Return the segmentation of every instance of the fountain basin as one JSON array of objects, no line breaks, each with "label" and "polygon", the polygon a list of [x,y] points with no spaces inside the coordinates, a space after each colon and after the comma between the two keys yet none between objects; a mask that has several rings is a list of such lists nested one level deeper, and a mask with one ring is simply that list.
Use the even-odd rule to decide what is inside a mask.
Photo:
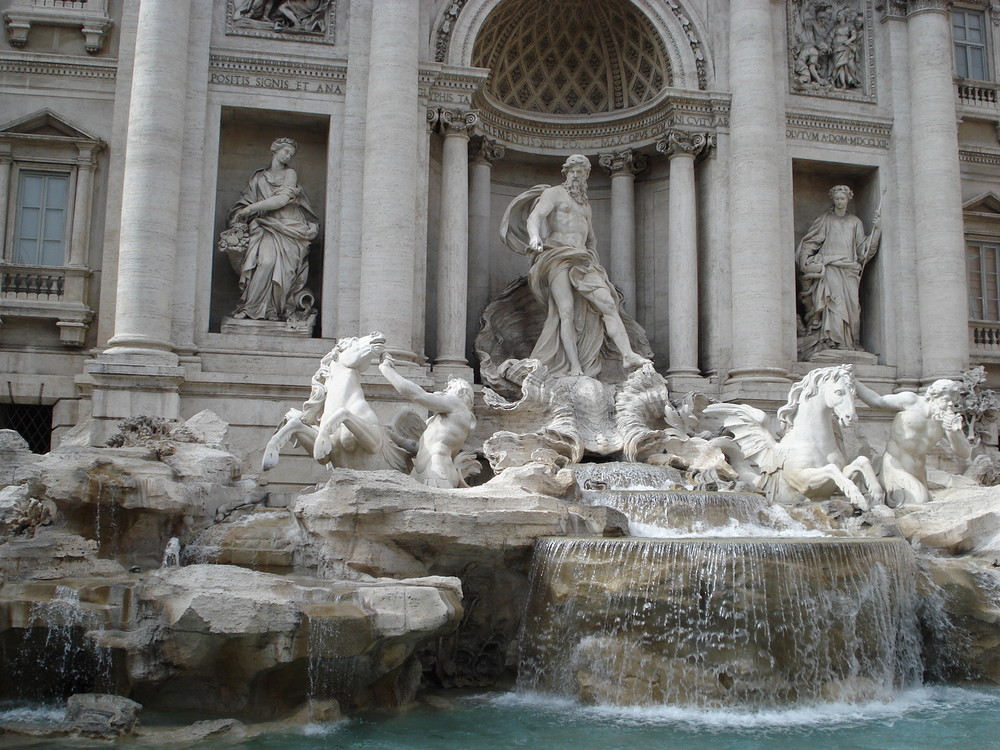
[{"label": "fountain basin", "polygon": [[862,702],[892,698],[898,691],[921,682],[920,645],[916,614],[915,567],[911,550],[904,540],[824,538],[790,539],[615,539],[543,538],[536,548],[522,639],[518,689],[576,698],[588,703],[623,705],[733,706],[766,707],[833,702]]}]

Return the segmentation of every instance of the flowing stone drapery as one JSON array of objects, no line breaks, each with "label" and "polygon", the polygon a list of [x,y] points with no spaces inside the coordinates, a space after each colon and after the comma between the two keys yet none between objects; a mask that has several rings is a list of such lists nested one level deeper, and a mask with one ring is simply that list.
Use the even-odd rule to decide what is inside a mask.
[{"label": "flowing stone drapery", "polygon": [[774,62],[775,42],[772,31],[771,1],[767,0],[732,0],[730,4],[730,88],[733,93],[730,114],[730,218],[732,297],[732,367],[729,374],[735,385],[742,380],[760,383],[785,381],[784,301],[779,268],[790,259],[782,244],[780,200],[782,195],[780,177],[784,164],[778,145],[779,122],[778,75]]},{"label": "flowing stone drapery", "polygon": [[610,250],[610,277],[622,293],[625,311],[634,317],[636,309],[635,206],[634,178],[648,166],[646,157],[632,150],[624,150],[600,155],[599,164],[611,174],[611,227]]},{"label": "flowing stone drapery", "polygon": [[907,22],[908,36],[911,130],[915,138],[912,151],[914,212],[922,359],[922,382],[926,384],[940,378],[955,377],[968,366],[968,320],[961,181],[952,71],[952,42],[949,9],[950,3],[945,0],[920,0],[909,4]]},{"label": "flowing stone drapery", "polygon": [[451,375],[471,376],[465,356],[465,345],[468,291],[469,193],[468,146],[470,134],[478,121],[478,116],[472,112],[457,112],[441,110],[439,120],[439,126],[444,135],[440,216],[440,240],[437,271],[437,355],[434,368],[448,370]]},{"label": "flowing stone drapery", "polygon": [[409,0],[380,0],[372,15],[370,61],[368,79],[361,251],[361,285],[359,325],[361,331],[380,331],[385,334],[394,354],[405,360],[415,361],[418,356],[413,352],[414,326],[416,215],[415,197],[418,189],[418,165],[414,155],[419,152],[418,138],[424,136],[418,116],[418,66],[419,4]]},{"label": "flowing stone drapery", "polygon": [[709,144],[709,135],[673,130],[662,140],[657,143],[657,150],[668,155],[670,167],[670,184],[668,210],[668,252],[669,376],[696,376],[700,374],[698,356],[698,276],[697,209],[694,167],[695,159]]},{"label": "flowing stone drapery", "polygon": [[140,357],[145,363],[172,366],[178,362],[170,338],[174,271],[180,198],[181,157],[184,134],[187,60],[190,3],[176,3],[169,0],[145,0],[140,7],[126,142],[114,336],[110,339],[107,357]]},{"label": "flowing stone drapery", "polygon": [[489,301],[491,197],[492,164],[505,156],[505,149],[494,140],[485,137],[472,145],[470,157],[469,216],[469,253],[468,304],[472,314],[467,316],[467,341],[473,341],[479,330],[479,319]]}]

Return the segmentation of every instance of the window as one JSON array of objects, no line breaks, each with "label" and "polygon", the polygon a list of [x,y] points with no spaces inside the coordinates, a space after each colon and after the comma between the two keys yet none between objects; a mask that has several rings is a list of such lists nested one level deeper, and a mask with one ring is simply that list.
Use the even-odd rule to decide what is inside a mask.
[{"label": "window", "polygon": [[1000,321],[1000,248],[1000,243],[972,242],[967,245],[967,261],[969,276],[969,302],[970,318],[975,320]]},{"label": "window", "polygon": [[956,75],[961,78],[977,80],[988,80],[986,45],[986,28],[985,17],[982,12],[966,10],[952,10],[952,17]]},{"label": "window", "polygon": [[66,262],[66,243],[67,205],[69,193],[69,174],[24,171],[20,173],[17,209],[17,222],[12,261],[19,264],[41,266],[63,266]]},{"label": "window", "polygon": [[31,405],[7,403],[0,403],[0,429],[10,429],[19,433],[26,441],[33,452],[41,454],[49,452],[51,445],[53,410],[52,405]]}]

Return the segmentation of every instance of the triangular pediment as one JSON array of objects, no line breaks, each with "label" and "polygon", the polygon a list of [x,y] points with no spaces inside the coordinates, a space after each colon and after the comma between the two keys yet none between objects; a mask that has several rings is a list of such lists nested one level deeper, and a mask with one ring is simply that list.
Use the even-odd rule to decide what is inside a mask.
[{"label": "triangular pediment", "polygon": [[0,135],[8,134],[34,136],[52,136],[85,140],[100,141],[98,137],[84,130],[50,109],[46,108],[0,125]]},{"label": "triangular pediment", "polygon": [[1000,219],[1000,196],[991,191],[982,194],[970,200],[963,204],[963,211],[969,213],[993,215]]}]

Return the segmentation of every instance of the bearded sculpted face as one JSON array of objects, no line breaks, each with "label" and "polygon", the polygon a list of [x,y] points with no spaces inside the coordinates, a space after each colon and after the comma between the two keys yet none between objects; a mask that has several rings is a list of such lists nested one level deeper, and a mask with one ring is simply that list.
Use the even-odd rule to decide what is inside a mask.
[{"label": "bearded sculpted face", "polygon": [[574,201],[582,205],[588,203],[587,192],[587,181],[591,167],[589,159],[581,155],[570,156],[563,166],[562,172],[565,178],[563,186]]},{"label": "bearded sculpted face", "polygon": [[943,379],[935,382],[927,388],[924,398],[931,412],[931,416],[941,422],[945,429],[951,431],[961,430],[963,425],[962,416],[955,410],[961,398],[961,384],[953,380]]}]

